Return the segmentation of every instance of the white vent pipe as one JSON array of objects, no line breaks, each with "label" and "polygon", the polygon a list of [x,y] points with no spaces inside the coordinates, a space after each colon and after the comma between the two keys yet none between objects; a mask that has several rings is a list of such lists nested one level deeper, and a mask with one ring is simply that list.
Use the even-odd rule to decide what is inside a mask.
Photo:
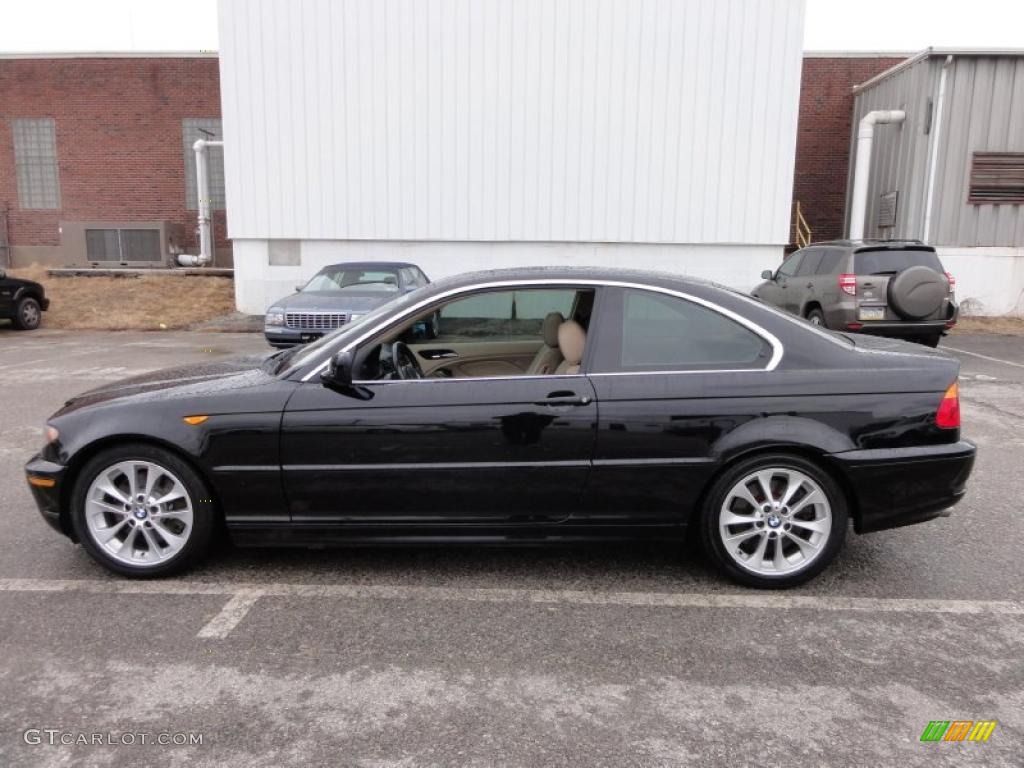
[{"label": "white vent pipe", "polygon": [[904,110],[875,110],[866,114],[859,124],[857,142],[853,189],[851,207],[849,236],[851,240],[863,240],[866,215],[874,128],[876,124],[902,123],[907,116]]},{"label": "white vent pipe", "polygon": [[196,255],[183,254],[178,256],[178,263],[183,266],[206,266],[212,262],[213,244],[212,229],[211,204],[208,175],[208,147],[223,147],[223,141],[199,139],[193,145],[196,161],[196,172],[198,203],[198,222],[200,246],[200,253]]}]

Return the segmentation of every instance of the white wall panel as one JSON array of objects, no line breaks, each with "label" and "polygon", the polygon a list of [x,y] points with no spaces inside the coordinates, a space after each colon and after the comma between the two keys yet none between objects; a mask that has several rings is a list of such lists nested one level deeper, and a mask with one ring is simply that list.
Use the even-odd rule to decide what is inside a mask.
[{"label": "white wall panel", "polygon": [[760,282],[759,275],[763,269],[776,268],[782,260],[783,249],[776,245],[695,244],[579,242],[524,242],[349,240],[301,240],[301,264],[293,266],[269,265],[267,239],[234,240],[236,304],[240,311],[260,315],[276,301],[292,293],[295,285],[304,283],[324,266],[347,261],[408,261],[418,264],[432,280],[469,271],[525,266],[569,266],[584,265],[614,268],[638,268],[679,273],[718,281],[746,291]]},{"label": "white wall panel", "polygon": [[717,243],[782,243],[787,242],[799,85],[804,0],[220,0],[220,29],[229,233],[232,238]]}]

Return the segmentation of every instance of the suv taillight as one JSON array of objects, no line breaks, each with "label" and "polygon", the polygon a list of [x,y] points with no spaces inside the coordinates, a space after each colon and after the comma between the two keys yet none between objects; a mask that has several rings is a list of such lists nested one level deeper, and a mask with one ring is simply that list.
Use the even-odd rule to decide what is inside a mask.
[{"label": "suv taillight", "polygon": [[945,274],[947,277],[949,284],[949,291],[952,292],[955,288],[956,282],[955,278],[950,272],[946,271]]},{"label": "suv taillight", "polygon": [[856,275],[845,273],[839,275],[838,283],[841,291],[850,295],[856,295]]},{"label": "suv taillight", "polygon": [[954,382],[946,391],[936,413],[935,417],[937,426],[944,429],[952,429],[959,428],[961,424],[959,399],[958,388],[958,383]]}]

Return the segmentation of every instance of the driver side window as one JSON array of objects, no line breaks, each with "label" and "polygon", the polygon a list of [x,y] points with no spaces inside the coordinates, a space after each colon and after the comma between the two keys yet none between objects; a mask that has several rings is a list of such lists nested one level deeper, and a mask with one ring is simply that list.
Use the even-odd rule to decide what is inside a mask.
[{"label": "driver side window", "polygon": [[777,277],[790,277],[795,274],[801,262],[805,255],[804,252],[797,252],[787,258],[779,268],[777,272]]},{"label": "driver side window", "polygon": [[[420,378],[483,378],[574,373],[578,371],[595,291],[569,288],[530,288],[489,291],[463,296],[431,309],[404,323],[360,355],[359,380],[377,380]],[[562,331],[568,350],[567,355],[558,341],[562,325],[572,326]]]}]

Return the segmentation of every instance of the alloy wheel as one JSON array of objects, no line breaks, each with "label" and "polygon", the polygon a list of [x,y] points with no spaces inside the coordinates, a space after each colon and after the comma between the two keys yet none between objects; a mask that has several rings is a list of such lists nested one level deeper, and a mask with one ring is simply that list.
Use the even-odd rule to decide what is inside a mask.
[{"label": "alloy wheel", "polygon": [[193,529],[193,503],[184,483],[168,469],[150,461],[132,460],[115,463],[99,472],[88,489],[85,501],[85,520],[88,532],[96,544],[117,561],[135,566],[147,566],[165,562],[181,551],[188,541]]},{"label": "alloy wheel", "polygon": [[750,473],[734,484],[726,495],[719,514],[719,534],[727,555],[741,568],[759,575],[778,575],[789,574],[805,569],[819,557],[826,547],[832,525],[832,511],[827,495],[819,484],[805,473],[786,467],[771,467]]},{"label": "alloy wheel", "polygon": [[34,302],[27,301],[22,305],[21,312],[21,319],[23,324],[28,327],[34,327],[38,324],[40,317],[40,311],[38,307]]}]

